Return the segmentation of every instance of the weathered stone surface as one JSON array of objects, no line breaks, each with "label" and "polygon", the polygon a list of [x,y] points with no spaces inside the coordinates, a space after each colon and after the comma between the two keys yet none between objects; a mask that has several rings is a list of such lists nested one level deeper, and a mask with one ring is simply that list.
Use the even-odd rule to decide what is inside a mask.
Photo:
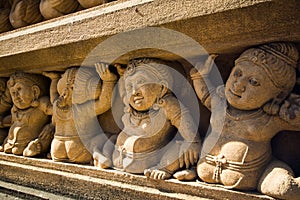
[{"label": "weathered stone surface", "polygon": [[[245,1],[231,0],[223,1],[219,0],[209,1],[192,1],[170,0],[163,1],[143,0],[125,1],[121,0],[62,17],[56,20],[51,20],[0,35],[0,76],[6,76],[19,69],[39,72],[52,69],[59,69],[81,64],[89,52],[97,45],[111,35],[150,26],[159,26],[173,29],[183,33],[199,42],[208,52],[221,54],[238,52],[248,46],[273,41],[300,41],[298,8],[300,2],[295,0],[287,0],[273,1],[265,0]],[[113,54],[117,54],[116,49],[112,48],[105,53],[108,57]],[[169,41],[169,45],[173,45],[173,41]]]},{"label": "weathered stone surface", "polygon": [[53,129],[52,125],[48,124],[49,120],[48,113],[49,97],[47,96],[48,92],[48,87],[47,80],[40,75],[18,72],[12,75],[8,81],[7,85],[13,104],[11,111],[10,125],[8,135],[2,146],[0,151],[5,151],[3,152],[17,155],[32,156],[47,152],[53,137]]},{"label": "weathered stone surface", "polygon": [[[189,168],[197,163],[199,156],[201,143],[199,135],[197,131],[198,127],[190,112],[179,99],[179,92],[176,97],[172,92],[176,94],[175,89],[179,80],[171,69],[173,64],[159,59],[141,58],[130,61],[125,72],[119,73],[123,75],[119,84],[119,92],[125,108],[122,120],[124,127],[118,136],[113,157],[113,163],[116,168],[124,171],[139,174],[143,173],[148,177],[154,179],[168,179],[177,171]],[[195,175],[188,178],[188,180],[195,179]],[[181,82],[181,90],[184,83]],[[185,177],[180,179],[187,179]]]}]

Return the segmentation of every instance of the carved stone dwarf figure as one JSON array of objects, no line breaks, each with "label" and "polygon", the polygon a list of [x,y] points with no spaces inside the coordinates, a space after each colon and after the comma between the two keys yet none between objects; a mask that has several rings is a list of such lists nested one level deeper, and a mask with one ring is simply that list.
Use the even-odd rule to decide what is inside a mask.
[{"label": "carved stone dwarf figure", "polygon": [[10,0],[13,2],[9,17],[11,23],[14,28],[18,28],[26,26],[40,22],[44,19],[40,12],[39,7],[40,0]]},{"label": "carved stone dwarf figure", "polygon": [[182,168],[189,168],[197,162],[199,154],[200,144],[200,138],[197,132],[197,127],[193,121],[189,112],[176,98],[171,92],[173,80],[169,67],[163,61],[156,59],[144,59],[131,60],[122,78],[124,81],[124,86],[119,88],[125,92],[120,94],[125,106],[125,112],[122,118],[124,126],[122,131],[118,136],[113,157],[113,163],[116,169],[137,174],[144,173],[147,177],[155,179],[165,179],[169,178],[177,171]]},{"label": "carved stone dwarf figure", "polygon": [[48,123],[49,119],[47,115],[49,111],[49,98],[46,94],[47,85],[43,77],[39,75],[20,72],[12,74],[8,82],[8,86],[13,103],[14,104],[11,110],[11,125],[8,136],[4,145],[4,153],[12,153],[16,155],[33,156],[47,151],[53,137],[53,133],[46,124]]},{"label": "carved stone dwarf figure", "polygon": [[[53,105],[53,112],[52,121],[55,126],[55,134],[51,146],[51,156],[54,161],[70,162],[86,164],[92,162],[92,155],[91,153],[95,151],[97,155],[101,154],[101,160],[97,160],[98,164],[104,168],[111,166],[111,161],[104,156],[100,150],[108,139],[104,134],[97,134],[95,130],[90,130],[94,127],[91,123],[90,113],[95,112],[98,116],[111,108],[111,96],[117,77],[117,76],[110,72],[107,65],[103,64],[96,64],[96,70],[103,81],[102,85],[99,84],[99,79],[95,77],[95,72],[87,68],[85,69],[80,69],[80,74],[78,68],[71,68],[66,70],[61,78],[59,74],[52,72],[43,73],[45,75],[52,79],[52,81],[50,89],[51,101]],[[74,85],[75,79],[79,79],[79,82]],[[82,86],[79,90],[74,89],[77,86]],[[92,88],[90,87],[94,87],[94,92],[89,92]],[[81,78],[76,77],[78,73]]]},{"label": "carved stone dwarf figure", "polygon": [[300,178],[294,178],[292,170],[284,163],[272,157],[270,141],[280,130],[300,130],[300,96],[291,93],[296,81],[296,68],[298,57],[298,51],[292,43],[270,43],[246,50],[235,62],[235,65],[226,83],[225,88],[221,86],[214,90],[209,81],[208,77],[214,56],[210,56],[205,65],[191,71],[191,75],[197,95],[205,106],[212,110],[211,125],[212,131],[209,137],[204,141],[202,153],[207,155],[198,162],[197,172],[201,180],[210,183],[221,183],[227,188],[232,188],[244,190],[250,190],[257,189],[263,193],[281,199],[300,199]]},{"label": "carved stone dwarf figure", "polygon": [[50,19],[62,16],[67,14],[72,13],[80,9],[80,6],[77,0],[41,0],[40,5],[40,11],[42,15],[45,19]]},{"label": "carved stone dwarf figure", "polygon": [[[7,83],[6,85],[7,79],[5,78],[0,78],[0,146],[4,142],[4,140],[7,136],[8,132],[7,128],[11,125],[11,116],[9,112],[12,106],[12,101],[9,93],[9,89],[7,87]],[[1,146],[0,147],[0,151],[3,151],[3,146]]]}]

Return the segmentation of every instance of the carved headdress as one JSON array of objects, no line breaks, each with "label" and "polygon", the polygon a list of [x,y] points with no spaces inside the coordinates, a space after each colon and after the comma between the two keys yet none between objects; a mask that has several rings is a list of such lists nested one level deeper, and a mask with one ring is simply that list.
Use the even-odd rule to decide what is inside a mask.
[{"label": "carved headdress", "polygon": [[236,64],[246,60],[252,62],[263,69],[276,87],[279,88],[288,93],[292,90],[295,84],[296,80],[296,70],[298,58],[299,57],[298,52],[294,44],[290,43],[271,43],[252,48],[251,48],[242,53],[239,58],[235,62]]},{"label": "carved headdress", "polygon": [[173,84],[173,77],[171,73],[169,68],[170,68],[165,61],[159,59],[149,58],[138,58],[140,59],[135,59],[130,61],[124,75],[124,79],[125,78],[133,74],[138,71],[142,71],[144,73],[148,76],[151,77],[154,82],[159,83],[163,83],[168,89],[172,90]]},{"label": "carved headdress", "polygon": [[[86,67],[82,67],[78,69],[77,68],[75,74],[71,77],[73,77],[73,81],[72,84],[74,84],[73,97],[73,103],[79,104],[83,103],[87,101],[96,99],[99,97],[101,88],[101,84],[100,79],[95,69]],[[67,72],[68,71],[64,72],[67,73]]]},{"label": "carved headdress", "polygon": [[49,85],[45,78],[43,76],[36,74],[31,74],[23,72],[17,72],[12,75],[11,75],[9,80],[7,84],[9,86],[7,87],[12,87],[18,82],[25,82],[31,85],[31,86],[35,85],[39,87],[40,89],[40,95],[38,96],[42,96],[46,95],[48,90],[47,89]]}]

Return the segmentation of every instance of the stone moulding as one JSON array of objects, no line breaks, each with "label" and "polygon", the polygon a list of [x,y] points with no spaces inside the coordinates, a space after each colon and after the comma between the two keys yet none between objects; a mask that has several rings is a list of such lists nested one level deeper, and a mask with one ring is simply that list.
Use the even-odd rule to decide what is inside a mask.
[{"label": "stone moulding", "polygon": [[[242,1],[236,0],[192,1],[170,0],[161,1],[153,0],[120,0],[58,18],[9,32],[0,35],[0,76],[7,76],[17,70],[22,70],[30,72],[38,72],[64,68],[71,66],[80,65],[90,51],[97,45],[108,37],[115,34],[149,26],[160,26],[178,31],[191,37],[201,44],[209,53],[236,53],[250,46],[273,41],[300,41],[299,24],[299,13],[295,8],[299,7],[300,2],[293,0],[282,0],[276,1],[264,0]],[[108,55],[116,53],[112,47],[106,54]]]},{"label": "stone moulding", "polygon": [[173,179],[164,181],[157,181],[148,179],[145,177],[112,170],[104,170],[98,169],[92,166],[63,163],[57,163],[50,160],[33,158],[22,157],[0,153],[0,168],[1,178],[9,182],[29,187],[78,198],[82,197],[87,198],[99,198],[130,199],[200,199],[235,199],[247,200],[251,199],[256,200],[270,200],[274,198],[254,193],[247,193],[224,189],[220,187],[198,182],[181,182]]}]

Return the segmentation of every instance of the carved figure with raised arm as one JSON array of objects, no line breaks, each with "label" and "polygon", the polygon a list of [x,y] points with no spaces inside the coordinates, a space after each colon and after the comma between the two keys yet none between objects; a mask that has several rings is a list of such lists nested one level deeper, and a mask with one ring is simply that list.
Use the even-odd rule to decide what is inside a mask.
[{"label": "carved figure with raised arm", "polygon": [[235,65],[225,85],[214,88],[209,81],[209,74],[215,55],[210,56],[204,66],[199,66],[191,71],[191,75],[197,95],[204,105],[212,111],[211,124],[212,129],[210,135],[204,142],[202,152],[205,157],[198,162],[197,171],[199,178],[205,182],[222,184],[227,188],[231,188],[243,190],[252,190],[257,189],[263,193],[281,199],[300,199],[300,178],[294,178],[293,172],[288,165],[272,157],[270,140],[281,130],[300,130],[300,96],[291,93],[296,81],[296,69],[298,58],[298,51],[293,43],[270,43],[251,48],[243,52],[235,61]]},{"label": "carved figure with raised arm", "polygon": [[171,91],[174,81],[168,65],[163,60],[148,58],[141,58],[130,61],[122,78],[124,85],[120,85],[121,97],[125,106],[124,114],[122,120],[124,127],[122,131],[118,136],[113,157],[113,163],[116,169],[132,173],[140,174],[144,173],[148,177],[154,179],[165,179],[169,178],[176,172],[181,169],[188,169],[195,164],[198,160],[200,145],[200,138],[197,132],[197,127],[186,107],[179,102]]},{"label": "carved figure with raised arm", "polygon": [[[96,67],[98,74],[93,70],[88,68],[80,69],[80,74],[78,68],[68,68],[62,76],[55,72],[44,72],[44,75],[52,79],[50,90],[51,101],[53,105],[53,113],[52,121],[55,126],[55,135],[51,145],[51,156],[54,161],[70,162],[77,163],[90,163],[92,160],[92,155],[95,151],[98,157],[101,155],[101,159],[98,164],[105,168],[111,166],[111,159],[104,156],[100,150],[108,139],[105,134],[98,134],[94,131],[101,131],[99,130],[88,131],[94,127],[90,127],[90,113],[95,112],[98,116],[111,108],[111,96],[117,77],[109,71],[107,64],[97,64]],[[103,81],[101,86],[100,81],[98,73]],[[80,86],[81,88],[75,90],[75,86]],[[75,83],[75,79],[79,79],[79,83]]]},{"label": "carved figure with raised arm", "polygon": [[[8,133],[8,129],[11,125],[11,119],[10,110],[12,106],[12,102],[8,87],[7,86],[7,79],[5,78],[0,78],[0,145],[2,145]],[[3,151],[3,146],[0,146],[0,151]]]},{"label": "carved figure with raised arm", "polygon": [[46,152],[53,137],[53,133],[51,129],[48,128],[49,117],[48,116],[50,103],[47,94],[47,83],[43,77],[39,75],[20,72],[15,72],[10,78],[8,82],[8,86],[13,103],[13,106],[11,110],[11,125],[7,139],[4,145],[4,153],[11,153],[16,155],[33,156]]}]

